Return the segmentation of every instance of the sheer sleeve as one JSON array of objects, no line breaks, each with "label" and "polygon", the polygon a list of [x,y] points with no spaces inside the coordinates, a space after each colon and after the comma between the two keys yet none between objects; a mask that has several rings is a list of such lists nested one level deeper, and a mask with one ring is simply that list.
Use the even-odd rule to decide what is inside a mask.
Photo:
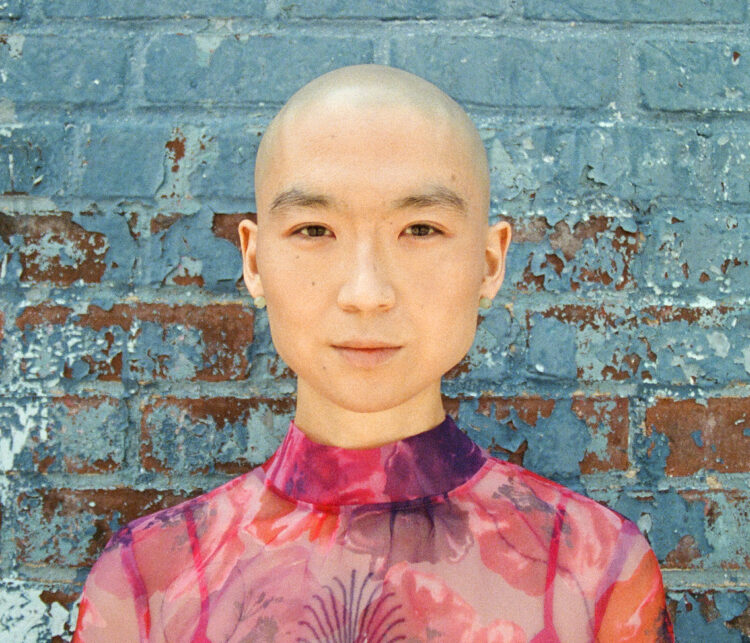
[{"label": "sheer sleeve", "polygon": [[597,620],[599,625],[596,640],[601,642],[616,641],[621,643],[634,642],[657,642],[674,643],[674,637],[670,620],[666,609],[664,588],[657,560],[645,539],[641,537],[629,552],[618,578],[608,589],[601,598],[597,606]]},{"label": "sheer sleeve", "polygon": [[72,643],[88,643],[120,641],[146,641],[148,634],[148,602],[145,590],[133,556],[130,530],[126,527],[115,535],[93,567],[86,581],[80,603],[77,625]]}]

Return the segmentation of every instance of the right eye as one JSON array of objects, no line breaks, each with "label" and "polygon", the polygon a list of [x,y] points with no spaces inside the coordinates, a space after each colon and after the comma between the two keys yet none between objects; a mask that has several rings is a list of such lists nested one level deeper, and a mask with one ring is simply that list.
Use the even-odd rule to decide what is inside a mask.
[{"label": "right eye", "polygon": [[332,236],[332,232],[324,226],[320,225],[316,225],[307,225],[299,228],[294,231],[293,234],[299,234],[306,237],[315,237]]}]

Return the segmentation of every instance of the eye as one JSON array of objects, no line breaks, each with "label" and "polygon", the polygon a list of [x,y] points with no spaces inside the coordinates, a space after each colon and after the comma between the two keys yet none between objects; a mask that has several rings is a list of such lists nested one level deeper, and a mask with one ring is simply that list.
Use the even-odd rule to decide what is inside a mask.
[{"label": "eye", "polygon": [[438,229],[430,224],[422,223],[417,223],[408,226],[404,232],[408,235],[416,237],[425,237],[437,235],[443,233]]},{"label": "eye", "polygon": [[332,232],[327,228],[325,226],[312,224],[313,225],[307,225],[294,230],[293,234],[298,234],[305,237],[315,237],[332,236]]}]

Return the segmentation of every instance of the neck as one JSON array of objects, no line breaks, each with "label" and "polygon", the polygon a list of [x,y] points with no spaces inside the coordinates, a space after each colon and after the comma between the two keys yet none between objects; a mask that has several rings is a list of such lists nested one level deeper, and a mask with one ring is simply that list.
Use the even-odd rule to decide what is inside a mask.
[{"label": "neck", "polygon": [[294,424],[311,440],[321,444],[352,449],[372,448],[400,440],[426,431],[441,423],[445,416],[440,390],[440,381],[402,403],[391,408],[369,412],[353,411],[339,406],[335,402],[322,397],[302,380],[298,380],[297,401]]}]

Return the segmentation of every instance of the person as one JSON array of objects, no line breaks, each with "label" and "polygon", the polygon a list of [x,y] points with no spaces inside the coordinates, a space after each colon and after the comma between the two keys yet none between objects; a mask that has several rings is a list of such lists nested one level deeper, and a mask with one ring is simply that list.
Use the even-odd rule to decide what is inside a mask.
[{"label": "person", "polygon": [[405,71],[374,65],[344,67],[319,77],[298,91],[271,122],[259,146],[255,174],[257,225],[247,219],[240,226],[244,281],[257,306],[266,306],[274,346],[298,378],[295,417],[283,442],[269,462],[199,497],[131,523],[114,536],[86,579],[74,641],[411,641],[482,642],[673,641],[659,568],[652,550],[633,523],[593,501],[519,467],[494,458],[471,441],[444,411],[440,390],[442,376],[463,358],[473,342],[480,305],[487,306],[502,284],[511,231],[507,223],[489,224],[489,172],[482,140],[466,113],[437,87]]}]

